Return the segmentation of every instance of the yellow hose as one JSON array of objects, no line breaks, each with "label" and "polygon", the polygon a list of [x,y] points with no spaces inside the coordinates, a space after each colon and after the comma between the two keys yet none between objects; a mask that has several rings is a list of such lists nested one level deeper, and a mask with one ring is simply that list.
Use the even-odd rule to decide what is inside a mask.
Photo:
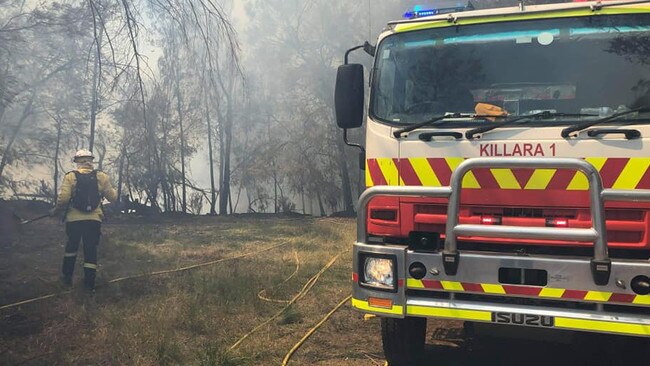
[{"label": "yellow hose", "polygon": [[[294,254],[296,262],[296,267],[293,273],[285,279],[280,283],[273,287],[272,289],[276,288],[284,284],[293,278],[298,272],[300,268],[300,262],[297,251],[294,248]],[[283,300],[270,298],[265,296],[267,289],[263,289],[258,292],[257,297],[261,300],[268,302],[277,303],[282,303],[286,304],[291,300]]]},{"label": "yellow hose", "polygon": [[351,299],[351,294],[344,299],[329,312],[328,312],[324,318],[323,318],[302,337],[299,342],[294,345],[286,355],[283,360],[282,366],[288,365],[289,361],[292,356],[303,343],[319,328],[338,310]]},{"label": "yellow hose", "polygon": [[229,352],[233,350],[243,343],[248,337],[284,313],[293,304],[305,296],[313,287],[323,273],[333,265],[340,256],[350,249],[346,249],[333,257],[331,259],[321,270],[308,280],[299,292],[289,301],[285,307],[263,322],[256,326],[250,331],[244,335],[229,348]]},{"label": "yellow hose", "polygon": [[[222,262],[239,259],[268,251],[286,245],[292,241],[286,241],[279,244],[262,249],[258,251],[250,252],[234,256],[188,266],[169,270],[165,270],[142,274],[118,278],[108,281],[107,284],[111,284],[128,280],[133,279],[180,272],[216,264]],[[66,294],[71,293],[71,290],[68,290],[46,295],[10,304],[0,306],[0,311],[11,308],[43,300]]]}]

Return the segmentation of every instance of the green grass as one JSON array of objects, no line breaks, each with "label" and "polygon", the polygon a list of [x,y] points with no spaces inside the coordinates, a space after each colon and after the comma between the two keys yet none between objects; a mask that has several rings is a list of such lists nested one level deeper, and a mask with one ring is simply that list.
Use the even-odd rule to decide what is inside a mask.
[{"label": "green grass", "polygon": [[198,356],[200,366],[232,366],[237,365],[236,360],[230,355],[227,352],[222,345],[215,343],[205,343],[199,353],[199,358]]},{"label": "green grass", "polygon": [[277,324],[282,325],[286,325],[290,324],[299,323],[303,320],[303,317],[301,313],[297,310],[295,306],[292,305],[283,313],[281,318],[280,319],[277,323]]}]

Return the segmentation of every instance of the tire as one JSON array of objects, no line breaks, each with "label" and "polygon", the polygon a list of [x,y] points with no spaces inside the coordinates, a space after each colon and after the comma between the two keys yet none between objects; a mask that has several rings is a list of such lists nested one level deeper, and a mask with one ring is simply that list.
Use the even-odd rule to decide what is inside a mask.
[{"label": "tire", "polygon": [[426,331],[426,318],[416,318],[408,317],[403,319],[385,318],[381,318],[382,337],[384,354],[388,362],[388,366],[415,366],[421,357],[424,350]]}]

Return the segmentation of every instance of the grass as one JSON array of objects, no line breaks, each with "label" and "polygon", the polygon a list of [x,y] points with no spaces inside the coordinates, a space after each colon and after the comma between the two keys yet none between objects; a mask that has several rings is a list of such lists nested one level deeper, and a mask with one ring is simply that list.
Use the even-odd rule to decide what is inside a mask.
[{"label": "grass", "polygon": [[[12,364],[34,359],[36,364],[214,365],[277,365],[294,343],[333,306],[349,293],[349,256],[342,256],[305,298],[284,312],[281,317],[251,336],[237,349],[229,351],[229,347],[243,335],[282,309],[286,305],[260,300],[257,295],[261,289],[267,289],[267,297],[289,300],[334,255],[350,245],[354,239],[354,222],[349,220],[217,218],[202,217],[162,223],[141,224],[126,222],[112,222],[103,227],[104,236],[100,250],[99,285],[117,277],[185,266],[254,251],[288,241],[287,245],[262,254],[175,274],[144,278],[99,287],[94,300],[90,303],[79,294],[61,297],[44,304],[16,309],[0,318],[0,328],[17,330],[21,324],[10,324],[8,314],[21,315],[35,323],[32,330],[12,335],[10,331],[0,331],[0,364]],[[349,344],[377,351],[377,336],[368,341],[359,341],[353,336],[361,329],[373,329],[377,335],[377,322],[364,322],[359,314],[346,308],[332,319],[333,326],[324,328],[317,336],[326,337],[305,345],[305,352],[296,355],[295,365],[323,362],[332,351],[331,347],[340,348],[347,359],[336,361],[340,365],[355,364]],[[25,253],[6,253],[10,258],[0,259],[0,265],[9,265],[22,274],[16,278],[27,282],[26,290],[39,281],[29,274],[29,245],[38,245],[44,233],[24,237]],[[51,246],[46,254],[52,261],[41,263],[53,278],[41,284],[38,294],[28,291],[10,293],[2,302],[7,303],[51,291],[59,265],[61,247]],[[58,242],[62,239],[61,228],[53,224],[46,228]],[[294,250],[298,253],[300,267],[294,277],[284,282],[296,269]],[[356,352],[356,361],[363,363],[363,353]]]},{"label": "grass", "polygon": [[233,366],[237,364],[235,359],[227,353],[226,349],[222,345],[215,343],[207,343],[203,345],[198,358],[200,366]]},{"label": "grass", "polygon": [[281,319],[276,323],[280,325],[285,325],[297,323],[302,322],[303,318],[302,314],[297,310],[295,306],[292,305],[283,313]]}]

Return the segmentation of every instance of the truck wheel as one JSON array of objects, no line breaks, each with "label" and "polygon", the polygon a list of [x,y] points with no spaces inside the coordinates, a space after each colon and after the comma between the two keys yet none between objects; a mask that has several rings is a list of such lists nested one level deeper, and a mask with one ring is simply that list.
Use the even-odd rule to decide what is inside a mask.
[{"label": "truck wheel", "polygon": [[404,319],[385,318],[381,318],[382,337],[384,354],[388,362],[388,366],[412,366],[417,364],[417,360],[421,357],[424,349],[426,333],[426,318],[416,318],[408,317]]}]

